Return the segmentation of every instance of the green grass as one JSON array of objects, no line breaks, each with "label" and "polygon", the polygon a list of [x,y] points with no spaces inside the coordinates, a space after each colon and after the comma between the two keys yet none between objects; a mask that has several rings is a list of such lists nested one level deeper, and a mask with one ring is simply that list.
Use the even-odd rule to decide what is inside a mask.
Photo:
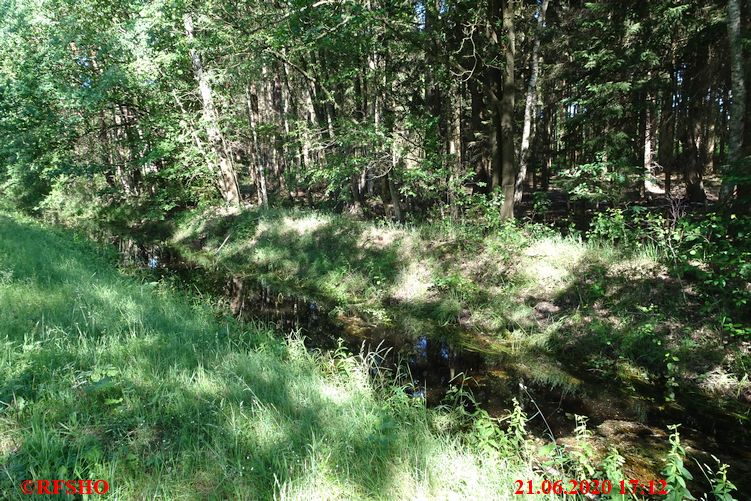
[{"label": "green grass", "polygon": [[[219,268],[229,275],[250,277],[285,293],[312,298],[334,312],[342,312],[414,337],[421,335],[458,339],[467,346],[519,367],[545,384],[568,386],[581,375],[606,381],[619,381],[627,388],[633,387],[635,373],[658,394],[668,377],[699,391],[731,400],[749,384],[741,379],[751,362],[737,343],[725,343],[719,324],[721,319],[703,312],[689,284],[672,276],[654,248],[647,245],[634,252],[605,241],[584,241],[535,226],[508,227],[486,233],[475,227],[447,222],[402,227],[354,220],[345,216],[298,210],[249,210],[231,214],[211,212],[190,215],[181,222],[172,240],[185,259],[211,269]],[[733,384],[709,390],[718,373]],[[677,359],[667,375],[666,352]],[[562,364],[570,374],[543,369]],[[535,311],[546,304],[555,306],[551,313]]]},{"label": "green grass", "polygon": [[[0,215],[0,498],[25,499],[18,486],[23,479],[104,478],[110,483],[112,499],[511,499],[513,479],[534,478],[530,467],[513,454],[507,458],[475,451],[456,429],[450,414],[428,410],[395,387],[374,388],[369,382],[363,360],[351,356],[308,353],[298,339],[286,339],[260,325],[243,324],[217,314],[212,308],[161,283],[148,283],[117,272],[107,251],[19,217]],[[320,263],[321,270],[340,265],[334,257],[333,264]]]},{"label": "green grass", "polygon": [[[590,447],[576,437],[566,437],[567,450],[546,448],[539,439],[517,439],[513,428],[506,434],[483,412],[468,417],[459,407],[430,410],[387,381],[376,386],[369,376],[368,357],[306,351],[300,339],[233,319],[207,295],[189,296],[167,281],[153,282],[118,272],[112,251],[14,215],[0,215],[0,499],[24,499],[19,487],[22,479],[107,479],[114,499],[521,499],[514,493],[514,480],[540,480],[554,463],[561,478],[584,475],[584,464],[602,464],[603,452],[582,453]],[[529,381],[579,392],[576,371],[596,370],[636,385],[651,384],[653,362],[641,355],[643,343],[672,342],[663,327],[681,316],[653,314],[654,260],[648,255],[625,255],[616,248],[512,228],[488,235],[449,225],[402,228],[374,225],[316,213],[271,211],[188,221],[175,238],[188,259],[205,266],[258,277],[288,292],[307,294],[336,308],[402,329],[457,327],[457,314],[469,315],[469,331],[477,335],[490,356],[506,356]],[[683,339],[674,346],[683,361],[713,342],[711,330],[705,338]],[[535,319],[533,305],[540,300],[552,301],[561,308],[547,319]],[[732,375],[714,369],[708,392],[735,385]],[[556,363],[556,356],[565,361],[568,350],[594,355],[568,358],[582,365]]]}]

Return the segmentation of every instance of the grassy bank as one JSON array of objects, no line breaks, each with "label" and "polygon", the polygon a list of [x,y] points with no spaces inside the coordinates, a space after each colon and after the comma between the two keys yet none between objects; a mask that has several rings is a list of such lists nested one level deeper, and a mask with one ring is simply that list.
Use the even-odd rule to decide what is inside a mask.
[{"label": "grassy bank", "polygon": [[368,383],[362,360],[350,356],[309,354],[296,339],[286,340],[258,325],[243,325],[160,283],[149,283],[119,274],[107,252],[26,220],[2,215],[0,223],[0,498],[23,499],[18,484],[24,479],[105,478],[111,485],[111,497],[121,499],[355,499],[360,498],[513,499],[512,480],[533,478],[529,461],[517,453],[480,452],[462,432],[452,414],[429,411],[397,389],[375,389]]},{"label": "grassy bank", "polygon": [[448,337],[493,357],[501,357],[534,380],[575,391],[583,378],[617,383],[622,388],[639,389],[672,401],[680,388],[727,403],[731,409],[751,388],[747,375],[751,366],[748,343],[730,338],[721,328],[722,318],[697,295],[695,284],[675,276],[653,246],[626,249],[601,240],[584,241],[577,237],[563,237],[542,226],[505,227],[488,232],[474,227],[447,223],[402,227],[358,221],[342,216],[300,211],[247,211],[231,214],[216,212],[196,214],[182,221],[173,242],[186,260],[210,268],[218,267],[233,275],[253,277],[279,291],[313,298],[342,319],[357,317],[369,324],[389,326],[408,335]]}]

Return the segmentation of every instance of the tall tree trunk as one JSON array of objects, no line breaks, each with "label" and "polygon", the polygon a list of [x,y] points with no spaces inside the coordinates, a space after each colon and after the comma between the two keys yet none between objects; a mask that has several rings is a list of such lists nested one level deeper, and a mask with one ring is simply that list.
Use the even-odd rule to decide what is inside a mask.
[{"label": "tall tree trunk", "polygon": [[728,0],[727,16],[728,34],[730,49],[730,59],[732,98],[730,108],[730,122],[728,142],[728,161],[730,168],[724,174],[720,192],[720,201],[724,203],[730,199],[735,188],[735,182],[731,178],[736,165],[742,156],[746,109],[746,92],[743,53],[743,49],[741,45],[741,11],[740,0]]},{"label": "tall tree trunk", "polygon": [[457,199],[457,194],[461,187],[459,181],[462,169],[461,132],[461,96],[458,82],[454,79],[450,86],[450,105],[446,107],[448,115],[448,149],[451,165],[451,169],[449,185],[448,189],[451,214],[456,219],[459,215],[459,207]]},{"label": "tall tree trunk", "polygon": [[727,159],[726,155],[727,153],[727,132],[729,128],[729,114],[727,109],[728,107],[730,93],[728,88],[723,89],[720,99],[721,99],[723,104],[721,108],[719,120],[719,127],[720,131],[718,139],[719,143],[718,159],[723,163],[725,163]]},{"label": "tall tree trunk", "polygon": [[542,168],[540,184],[543,191],[548,191],[551,172],[553,164],[553,158],[555,151],[555,147],[556,108],[554,104],[548,104],[544,109],[544,150],[544,158],[542,164]]},{"label": "tall tree trunk", "polygon": [[[261,148],[261,153],[260,162],[257,163],[257,175],[260,188],[262,204],[266,209],[268,206],[268,171],[274,172],[278,171],[276,160],[276,150],[275,137],[269,134]],[[256,119],[256,126],[263,124],[275,125],[273,114],[273,85],[269,77],[266,66],[262,67],[262,79],[259,86],[256,90],[257,94],[258,111]]]},{"label": "tall tree trunk", "polygon": [[486,111],[482,91],[482,87],[476,80],[471,79],[468,84],[471,100],[471,137],[469,151],[470,160],[475,166],[475,175],[473,192],[488,193],[490,180],[489,174],[490,158],[488,154],[486,131],[483,122],[484,114]]},{"label": "tall tree trunk", "polygon": [[686,109],[686,127],[683,139],[684,148],[684,170],[683,174],[686,187],[686,195],[690,202],[703,202],[707,199],[703,184],[703,167],[701,151],[703,138],[702,134],[703,114],[704,107],[703,102],[703,96],[706,91],[705,78],[700,67],[701,61],[706,61],[707,56],[706,47],[703,47],[694,55],[694,59],[688,66],[684,75],[686,86],[684,90],[684,98],[687,102]]},{"label": "tall tree trunk", "polygon": [[389,189],[392,199],[392,203],[394,207],[396,220],[399,222],[404,222],[404,217],[402,209],[398,190],[395,185],[391,176],[388,176]]},{"label": "tall tree trunk", "polygon": [[522,139],[519,158],[519,170],[516,181],[514,200],[516,204],[521,203],[523,196],[524,184],[527,173],[527,166],[529,158],[530,146],[532,135],[532,116],[535,108],[537,96],[537,86],[539,67],[539,60],[540,40],[545,21],[545,17],[549,2],[549,0],[543,0],[538,8],[537,17],[537,30],[532,50],[530,75],[525,104],[525,110],[523,126]]},{"label": "tall tree trunk", "polygon": [[[306,125],[303,134],[301,147],[303,163],[306,169],[311,170],[314,163],[313,140],[315,134],[315,140],[320,139],[320,135],[318,132],[320,129],[320,121],[315,104],[315,89],[311,82],[306,82],[304,94],[305,100],[305,119]],[[306,190],[309,198],[312,197],[310,189]],[[319,148],[322,154],[326,150]]]},{"label": "tall tree trunk", "polygon": [[[285,147],[287,155],[291,157],[294,170],[292,177],[292,187],[289,188],[289,197],[294,201],[299,189],[299,178],[302,171],[301,164],[303,158],[300,137],[291,135],[291,128],[289,124],[289,118],[290,116],[299,120],[301,116],[301,111],[299,107],[298,97],[293,91],[291,81],[286,62],[281,64],[281,70],[283,82],[282,88],[285,113],[287,115],[284,120],[285,133],[287,138],[285,141]],[[289,152],[289,147],[293,148],[294,153]]]},{"label": "tall tree trunk", "polygon": [[501,134],[501,142],[502,184],[504,199],[500,215],[501,219],[512,219],[514,215],[514,192],[516,176],[514,160],[513,127],[513,116],[515,93],[514,68],[515,54],[514,9],[515,0],[502,0],[503,27],[506,33],[506,42],[504,50],[505,56],[505,66],[503,72],[503,94],[501,102],[501,114],[500,118]]},{"label": "tall tree trunk", "polygon": [[270,97],[267,120],[273,120],[276,126],[277,131],[274,135],[272,149],[272,154],[271,165],[273,169],[273,174],[277,183],[280,192],[289,194],[286,184],[287,152],[289,126],[287,122],[288,107],[285,97],[284,85],[280,77],[281,69],[273,65],[271,74],[273,75],[270,87]]},{"label": "tall tree trunk", "polygon": [[[501,74],[499,69],[493,66],[487,66],[485,73],[484,86],[489,114],[487,122],[487,133],[488,139],[487,144],[488,154],[490,161],[490,183],[489,187],[491,192],[501,186],[502,172],[502,165],[500,143],[500,112]],[[488,12],[486,26],[486,36],[494,49],[501,50],[501,35],[498,31],[497,27],[501,17],[501,9],[500,0],[487,0]]]},{"label": "tall tree trunk", "polygon": [[198,83],[202,101],[204,119],[206,126],[206,133],[214,155],[218,161],[220,174],[219,183],[221,193],[226,203],[232,205],[240,205],[241,197],[237,177],[229,155],[226,149],[224,139],[220,130],[211,87],[205,74],[200,56],[196,48],[192,16],[186,13],[183,18],[185,32],[193,67],[194,75]]},{"label": "tall tree trunk", "polygon": [[675,111],[673,106],[673,102],[675,79],[673,75],[670,89],[666,89],[662,92],[661,107],[658,136],[658,161],[664,172],[665,184],[664,190],[669,196],[671,189],[671,173],[673,169],[674,157],[675,125]]},{"label": "tall tree trunk", "polygon": [[684,145],[686,156],[684,175],[684,181],[686,185],[686,194],[688,199],[692,202],[702,202],[706,200],[706,195],[703,184],[703,172],[700,155],[701,139],[701,123],[698,117],[694,114],[690,114],[689,117]]},{"label": "tall tree trunk", "polygon": [[104,110],[102,109],[99,114],[99,125],[98,144],[104,177],[109,187],[116,190],[116,184],[115,173],[113,170],[113,163],[112,154],[109,145],[109,138],[108,127]]},{"label": "tall tree trunk", "polygon": [[655,141],[655,117],[654,102],[649,92],[645,104],[645,117],[643,162],[644,174],[643,189],[645,193],[656,194],[665,193],[655,184],[654,167]]},{"label": "tall tree trunk", "polygon": [[248,123],[251,132],[252,142],[251,153],[250,157],[251,163],[250,174],[256,187],[256,191],[258,200],[258,204],[264,207],[268,208],[268,199],[264,169],[265,160],[258,136],[258,120],[256,116],[257,112],[254,108],[253,101],[253,96],[256,97],[257,106],[260,106],[260,101],[255,84],[246,86],[246,103]]},{"label": "tall tree trunk", "polygon": [[717,129],[716,125],[718,117],[716,112],[717,104],[716,93],[711,89],[709,98],[705,104],[705,113],[706,121],[704,133],[705,137],[703,153],[703,160],[705,172],[716,173],[715,161],[715,157],[717,133]]}]

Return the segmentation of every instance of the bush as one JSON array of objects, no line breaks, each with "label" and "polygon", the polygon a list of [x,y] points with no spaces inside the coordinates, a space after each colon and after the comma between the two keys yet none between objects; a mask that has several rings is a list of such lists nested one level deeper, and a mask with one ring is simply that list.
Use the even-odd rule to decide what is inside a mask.
[{"label": "bush", "polygon": [[600,155],[595,162],[577,165],[561,171],[560,175],[562,180],[561,186],[569,195],[571,199],[597,203],[604,202],[614,202],[620,200],[624,191],[628,184],[628,173],[634,169],[627,165],[614,164],[605,159],[604,155]]},{"label": "bush", "polygon": [[626,209],[612,208],[596,215],[591,224],[589,234],[591,238],[620,244],[628,249],[636,249],[651,246],[676,275],[694,281],[703,299],[707,312],[717,306],[732,313],[725,316],[722,322],[726,331],[737,336],[751,336],[751,315],[739,313],[748,310],[747,306],[751,300],[751,217],[731,214],[710,213],[676,218],[672,221],[661,214],[636,206]]}]

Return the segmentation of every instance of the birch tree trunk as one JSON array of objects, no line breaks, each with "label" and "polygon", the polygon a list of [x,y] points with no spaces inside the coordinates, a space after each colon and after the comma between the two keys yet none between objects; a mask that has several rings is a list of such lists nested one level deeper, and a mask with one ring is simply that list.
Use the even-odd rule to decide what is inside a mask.
[{"label": "birch tree trunk", "polygon": [[253,97],[256,96],[256,102],[258,105],[260,99],[255,84],[246,86],[246,106],[248,122],[250,128],[252,140],[250,160],[251,164],[249,172],[256,188],[256,193],[259,206],[268,207],[268,201],[266,191],[264,171],[262,165],[265,160],[258,137],[258,122],[253,104]]},{"label": "birch tree trunk", "polygon": [[516,182],[514,198],[514,202],[518,204],[522,201],[525,178],[526,178],[532,134],[532,115],[535,107],[537,95],[537,85],[539,70],[539,61],[540,39],[542,31],[544,27],[546,11],[550,0],[543,0],[538,10],[537,21],[537,30],[532,50],[530,75],[525,104],[525,110],[523,126],[522,139],[519,158],[519,170]]},{"label": "birch tree trunk", "polygon": [[644,153],[643,160],[644,174],[643,189],[645,193],[656,194],[661,194],[665,192],[655,182],[654,167],[655,145],[655,118],[654,101],[648,93],[645,105],[645,119],[644,142]]},{"label": "birch tree trunk", "polygon": [[448,116],[448,151],[451,161],[451,170],[448,190],[449,194],[449,201],[452,217],[457,218],[459,214],[458,210],[459,208],[457,197],[458,190],[461,188],[460,183],[460,178],[462,170],[461,133],[461,96],[458,82],[454,79],[451,84],[449,93],[451,102],[446,108]]},{"label": "birch tree trunk", "polygon": [[211,87],[203,68],[202,62],[199,54],[195,48],[195,40],[192,16],[186,13],[183,18],[185,33],[189,45],[194,75],[198,83],[202,101],[203,114],[208,140],[213,153],[218,161],[219,173],[219,186],[225,202],[230,205],[239,205],[241,200],[240,192],[236,174],[229,155],[226,149],[224,140],[219,125]]}]

